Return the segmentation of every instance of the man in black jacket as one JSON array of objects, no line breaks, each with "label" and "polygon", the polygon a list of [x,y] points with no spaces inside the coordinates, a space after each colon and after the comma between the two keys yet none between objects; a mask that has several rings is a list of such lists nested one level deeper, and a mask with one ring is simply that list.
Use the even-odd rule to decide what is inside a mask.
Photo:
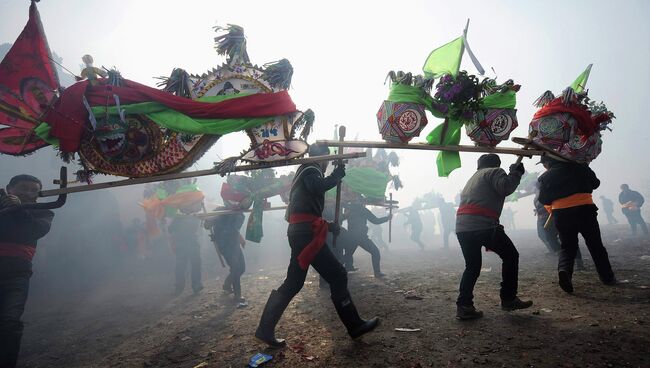
[{"label": "man in black jacket", "polygon": [[589,250],[600,278],[603,283],[610,285],[616,282],[609,260],[607,252],[602,242],[597,216],[597,208],[593,201],[591,193],[600,186],[600,181],[588,165],[568,162],[560,162],[544,156],[542,162],[547,171],[538,178],[540,192],[538,201],[551,208],[554,223],[559,233],[561,244],[558,265],[559,286],[567,293],[573,292],[572,278],[574,261],[578,245],[578,234],[582,235]]},{"label": "man in black jacket", "polygon": [[[379,322],[378,318],[363,320],[359,315],[347,288],[347,273],[325,243],[327,231],[338,232],[338,223],[328,223],[321,217],[324,206],[324,194],[339,183],[345,175],[345,167],[340,163],[328,177],[323,176],[327,166],[327,161],[317,164],[305,164],[300,166],[295,175],[290,192],[290,199],[286,215],[289,225],[287,233],[291,250],[291,256],[286,279],[278,289],[272,291],[263,311],[259,325],[255,333],[255,337],[272,347],[284,347],[287,343],[282,339],[275,339],[275,327],[291,300],[302,288],[310,264],[329,283],[331,298],[339,317],[347,329],[348,334],[353,338],[359,337],[375,328]],[[309,151],[311,157],[329,154],[328,147],[312,145]]]},{"label": "man in black jacket", "polygon": [[379,218],[366,208],[361,197],[358,197],[347,206],[345,214],[343,218],[347,220],[348,225],[347,229],[346,240],[347,245],[345,250],[344,261],[349,271],[353,266],[353,254],[358,246],[367,251],[371,256],[374,275],[377,279],[386,276],[381,272],[380,263],[381,254],[378,248],[368,235],[368,221],[376,225],[384,223],[390,220],[390,215],[385,217]]},{"label": "man in black jacket", "polygon": [[0,368],[14,368],[17,361],[23,329],[23,324],[21,320],[28,294],[30,278],[32,274],[32,259],[35,254],[37,241],[49,232],[54,214],[49,210],[32,210],[20,209],[16,206],[27,203],[35,203],[42,185],[38,179],[30,175],[19,175],[12,178],[6,188],[8,196],[0,196],[0,209],[17,208],[11,211],[0,214]]},{"label": "man in black jacket", "polygon": [[241,305],[246,302],[241,293],[241,277],[245,271],[245,259],[241,248],[245,246],[245,239],[240,235],[240,230],[244,222],[245,216],[241,211],[233,213],[221,214],[214,218],[205,221],[204,226],[212,230],[211,237],[212,240],[225,260],[229,268],[229,273],[224,281],[223,288],[224,292],[233,294],[235,302]]},{"label": "man in black jacket", "polygon": [[645,235],[648,235],[648,229],[645,221],[641,215],[641,208],[644,203],[644,197],[639,192],[631,190],[627,184],[621,185],[621,192],[619,195],[619,202],[622,206],[622,211],[628,220],[632,230],[633,235],[636,236],[638,224],[640,226]]}]

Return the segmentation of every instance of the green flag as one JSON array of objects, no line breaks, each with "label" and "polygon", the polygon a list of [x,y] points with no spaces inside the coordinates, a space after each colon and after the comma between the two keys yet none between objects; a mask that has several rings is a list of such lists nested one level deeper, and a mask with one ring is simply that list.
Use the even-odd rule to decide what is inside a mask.
[{"label": "green flag", "polygon": [[459,70],[464,48],[463,35],[446,44],[432,51],[429,55],[423,67],[424,74],[428,78],[437,78],[446,74],[450,74],[455,77]]},{"label": "green flag", "polygon": [[587,68],[583,71],[571,85],[570,87],[576,92],[581,92],[585,89],[590,73],[593,64],[589,64]]}]

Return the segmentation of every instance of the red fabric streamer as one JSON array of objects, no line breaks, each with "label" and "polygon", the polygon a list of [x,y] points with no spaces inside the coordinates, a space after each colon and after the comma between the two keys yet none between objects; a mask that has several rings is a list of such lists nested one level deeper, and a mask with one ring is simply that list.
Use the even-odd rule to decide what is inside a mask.
[{"label": "red fabric streamer", "polygon": [[84,94],[91,106],[115,105],[114,95],[119,96],[121,105],[144,102],[158,102],[169,108],[180,112],[193,118],[217,119],[224,118],[248,118],[269,117],[293,113],[297,110],[287,91],[283,91],[272,93],[260,93],[231,99],[216,103],[202,102],[178,96],[128,80],[123,80],[123,86],[119,87],[105,84],[108,80],[100,79],[100,85],[92,86],[86,81],[79,82],[64,91],[52,110],[48,112],[44,120],[52,127],[50,135],[60,140],[60,149],[65,152],[73,152],[78,150],[81,136],[85,127],[87,112],[82,102]]},{"label": "red fabric streamer", "polygon": [[235,202],[241,202],[248,196],[244,193],[239,192],[235,190],[234,190],[230,184],[224,182],[222,185],[220,194],[222,198],[222,199]]},{"label": "red fabric streamer", "polygon": [[0,129],[0,153],[20,155],[29,153],[48,144],[32,135],[30,131],[40,123],[40,117],[55,98],[55,92],[60,86],[55,69],[51,62],[50,52],[35,2],[32,1],[29,10],[29,18],[24,28],[6,55],[0,63],[0,125],[5,125],[12,128]]},{"label": "red fabric streamer", "polygon": [[312,240],[300,253],[297,258],[299,265],[303,270],[307,270],[309,266],[323,246],[325,245],[326,238],[328,230],[328,223],[320,217],[309,214],[292,214],[289,219],[289,223],[292,224],[311,222],[314,236]]},{"label": "red fabric streamer", "polygon": [[533,120],[557,113],[571,113],[578,123],[578,128],[582,135],[589,136],[593,135],[598,129],[599,124],[593,119],[590,113],[584,105],[572,104],[567,106],[562,102],[562,98],[556,98],[543,107],[535,113]]}]

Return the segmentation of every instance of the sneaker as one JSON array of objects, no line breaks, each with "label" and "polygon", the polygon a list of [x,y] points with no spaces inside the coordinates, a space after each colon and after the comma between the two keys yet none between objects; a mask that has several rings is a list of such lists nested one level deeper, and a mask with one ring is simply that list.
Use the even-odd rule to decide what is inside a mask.
[{"label": "sneaker", "polygon": [[567,292],[568,293],[573,293],[574,289],[572,283],[571,276],[568,272],[564,271],[560,271],[558,272],[559,284],[563,291]]},{"label": "sneaker", "polygon": [[478,319],[483,317],[483,312],[479,310],[478,310],[473,306],[459,306],[461,305],[457,306],[457,311],[456,318],[459,320],[471,320]]},{"label": "sneaker", "polygon": [[503,310],[510,311],[512,311],[520,309],[525,309],[531,307],[533,304],[533,302],[529,300],[530,301],[523,301],[517,297],[514,298],[514,299],[507,301],[502,300],[501,305]]},{"label": "sneaker", "polygon": [[375,276],[373,277],[377,278],[382,279],[386,277],[386,274],[380,272],[373,275]]}]

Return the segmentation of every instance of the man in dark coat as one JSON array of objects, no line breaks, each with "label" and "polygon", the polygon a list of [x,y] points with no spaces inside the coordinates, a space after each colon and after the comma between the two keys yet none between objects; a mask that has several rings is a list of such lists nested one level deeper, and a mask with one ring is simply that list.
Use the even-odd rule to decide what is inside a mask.
[{"label": "man in dark coat", "polygon": [[525,170],[522,163],[511,165],[509,175],[500,166],[501,162],[497,154],[486,154],[479,157],[477,170],[467,183],[461,193],[460,204],[457,212],[456,231],[466,265],[460,284],[457,302],[457,319],[462,320],[481,318],[484,314],[475,308],[473,302],[473,290],[480,273],[482,261],[481,250],[483,246],[499,255],[503,262],[502,269],[502,280],[500,294],[502,309],[510,311],[518,309],[523,309],[532,306],[532,301],[522,301],[517,297],[518,281],[518,267],[519,253],[499,222],[505,199],[509,195],[515,191]]},{"label": "man in dark coat", "polygon": [[12,368],[16,366],[23,330],[22,316],[28,296],[29,284],[32,273],[32,260],[36,251],[37,241],[49,232],[54,214],[51,210],[37,209],[19,209],[21,204],[35,203],[42,186],[40,180],[30,175],[23,174],[12,178],[6,188],[7,195],[0,196],[0,210],[5,210],[0,216],[0,368]]},{"label": "man in dark coat", "polygon": [[245,239],[240,235],[240,230],[244,222],[245,216],[241,211],[233,213],[221,214],[212,219],[206,220],[204,226],[211,229],[211,238],[228,265],[229,269],[229,273],[224,281],[223,290],[229,294],[233,294],[235,303],[245,303],[241,290],[241,277],[245,271],[245,259],[242,249],[245,245]]},{"label": "man in dark coat", "polygon": [[572,280],[574,261],[578,247],[578,234],[582,235],[589,250],[600,278],[603,283],[610,285],[616,282],[609,260],[607,252],[602,242],[597,216],[597,208],[592,199],[592,192],[600,186],[600,182],[593,171],[585,164],[558,161],[544,156],[542,162],[547,171],[538,178],[539,186],[539,200],[543,205],[550,206],[554,223],[559,233],[561,247],[558,263],[558,275],[560,287],[567,293],[574,292]]},{"label": "man in dark coat", "polygon": [[374,275],[377,279],[386,276],[381,272],[380,263],[381,255],[378,248],[368,235],[368,221],[376,225],[384,223],[390,220],[390,215],[379,218],[366,208],[363,202],[363,199],[359,197],[353,201],[346,207],[346,211],[343,218],[347,220],[347,233],[345,237],[346,246],[344,258],[344,262],[348,270],[352,269],[353,255],[356,250],[357,246],[368,252],[371,256]]},{"label": "man in dark coat", "polygon": [[[325,279],[330,286],[331,299],[337,312],[352,339],[359,337],[375,328],[379,322],[378,318],[362,320],[351,298],[347,285],[347,272],[332,253],[325,243],[327,231],[338,232],[338,224],[325,222],[322,217],[324,206],[324,195],[330,189],[335,187],[345,175],[345,167],[340,163],[328,177],[323,177],[328,163],[325,161],[321,163],[301,165],[295,175],[290,192],[290,199],[286,215],[289,226],[287,231],[291,253],[286,279],[278,289],[272,291],[265,306],[256,332],[255,337],[272,347],[284,347],[287,343],[282,339],[275,339],[275,328],[285,309],[293,298],[302,288],[310,264]],[[329,154],[328,147],[312,145],[309,151],[311,157]]]},{"label": "man in dark coat", "polygon": [[621,185],[621,192],[619,195],[619,202],[622,206],[622,212],[626,217],[631,227],[633,235],[636,236],[637,230],[637,225],[640,226],[645,235],[648,235],[648,230],[647,225],[641,214],[641,208],[644,203],[644,197],[639,192],[631,190],[627,184]]}]

